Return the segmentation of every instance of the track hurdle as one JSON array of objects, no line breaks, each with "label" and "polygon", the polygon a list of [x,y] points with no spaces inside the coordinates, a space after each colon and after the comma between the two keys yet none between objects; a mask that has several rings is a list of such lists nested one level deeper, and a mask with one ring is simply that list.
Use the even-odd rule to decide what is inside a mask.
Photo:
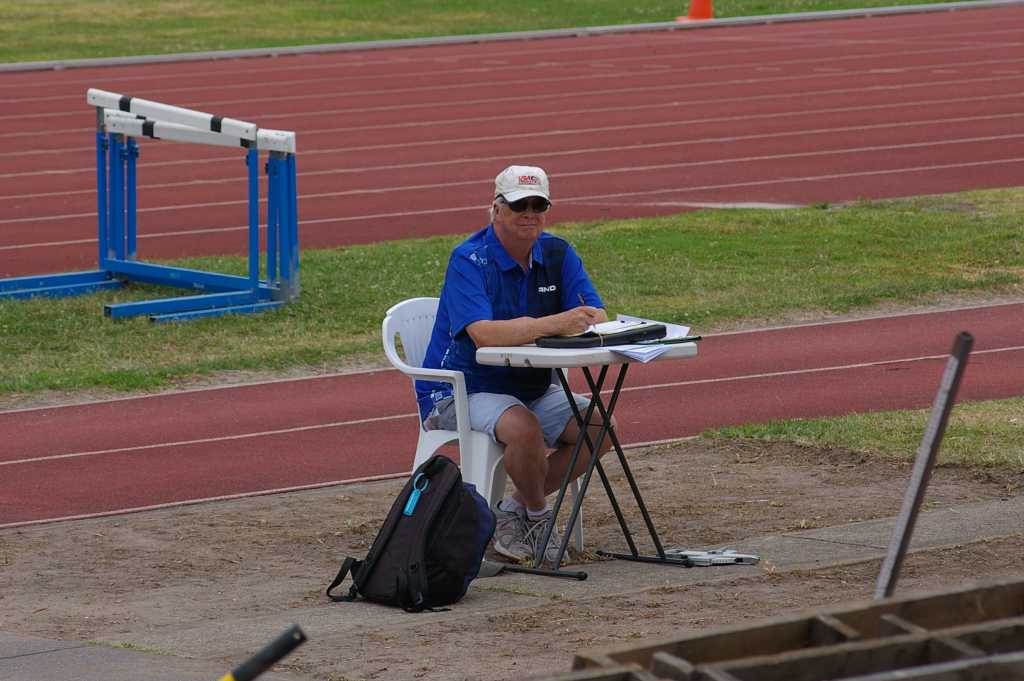
[{"label": "track hurdle", "polygon": [[[96,149],[98,270],[13,278],[0,281],[0,298],[61,297],[120,287],[131,281],[175,287],[205,293],[104,306],[105,315],[115,318],[144,315],[157,322],[176,321],[234,313],[255,313],[279,307],[299,294],[299,260],[295,144],[294,132],[258,128],[256,124],[96,89],[87,90],[87,103],[96,108]],[[187,143],[232,147],[246,150],[248,193],[248,277],[147,263],[138,259],[137,228],[137,163],[140,151],[136,139],[145,137]],[[259,163],[260,150],[267,151],[267,189],[265,278],[261,278]]]}]

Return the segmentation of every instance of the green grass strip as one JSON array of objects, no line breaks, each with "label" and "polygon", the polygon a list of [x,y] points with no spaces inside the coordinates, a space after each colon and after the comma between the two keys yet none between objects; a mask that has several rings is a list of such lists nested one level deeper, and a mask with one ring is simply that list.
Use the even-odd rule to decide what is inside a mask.
[{"label": "green grass strip", "polygon": [[[1024,292],[1024,236],[1019,223],[1024,191],[1002,190],[906,200],[780,211],[750,210],[693,212],[658,218],[565,225],[552,229],[575,243],[611,314],[629,313],[689,324],[698,334],[731,326],[868,310],[877,305],[921,305],[957,295],[1018,295]],[[142,287],[75,298],[0,302],[0,394],[95,388],[126,390],[165,388],[179,380],[221,372],[332,368],[351,360],[382,362],[379,328],[386,308],[407,297],[438,294],[450,249],[464,237],[454,236],[302,252],[302,295],[280,311],[253,316],[241,315],[159,326],[144,319],[112,320],[102,315],[102,304],[178,295],[180,290]],[[243,258],[206,258],[181,261],[182,266],[240,274],[246,272]]]},{"label": "green grass strip", "polygon": [[[322,0],[292,0],[288,2],[254,2],[250,0],[133,0],[129,2],[110,0],[0,0],[0,62],[17,62],[178,53],[475,34],[672,21],[688,12],[688,0],[574,0],[567,2],[524,0],[514,3],[497,3],[485,0],[360,0],[356,2],[326,2]],[[714,7],[717,18],[914,4],[915,0],[716,0]]]},{"label": "green grass strip", "polygon": [[[867,454],[899,460],[909,460],[915,457],[930,414],[929,409],[852,415],[838,418],[784,420],[719,429],[703,433],[703,437],[746,438],[789,442],[816,447],[840,447]],[[1004,400],[961,403],[954,406],[940,447],[938,463],[942,465],[956,464],[1006,467],[1024,470],[1024,397]]]}]

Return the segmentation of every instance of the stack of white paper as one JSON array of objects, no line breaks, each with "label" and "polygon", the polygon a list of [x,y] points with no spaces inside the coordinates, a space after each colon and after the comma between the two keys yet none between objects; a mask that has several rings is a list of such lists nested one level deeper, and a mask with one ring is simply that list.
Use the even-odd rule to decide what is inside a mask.
[{"label": "stack of white paper", "polygon": [[[607,349],[625,356],[635,361],[645,363],[659,356],[668,350],[668,346],[654,342],[650,344],[636,344],[616,346],[608,346]],[[658,340],[663,341],[678,338],[683,338],[689,335],[690,327],[664,322],[659,322],[632,316],[619,314],[616,321],[621,322],[631,322],[638,321],[664,324],[666,328],[666,334],[664,338]]]},{"label": "stack of white paper", "polygon": [[627,357],[635,361],[645,363],[659,356],[668,350],[669,346],[665,345],[653,344],[641,345],[635,344],[631,345],[610,346],[605,349],[607,349]]}]

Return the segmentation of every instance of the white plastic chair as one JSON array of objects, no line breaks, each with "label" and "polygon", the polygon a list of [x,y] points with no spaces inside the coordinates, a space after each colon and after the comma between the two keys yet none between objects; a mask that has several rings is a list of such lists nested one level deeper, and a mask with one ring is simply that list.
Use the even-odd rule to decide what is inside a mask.
[{"label": "white plastic chair", "polygon": [[[411,378],[414,386],[417,379],[443,382],[453,385],[454,406],[456,410],[457,430],[426,430],[421,421],[413,467],[413,471],[444,445],[454,441],[459,445],[460,467],[463,479],[474,485],[492,508],[502,499],[506,482],[506,473],[502,464],[503,446],[493,441],[487,433],[471,430],[468,409],[468,398],[464,376],[461,371],[422,368],[423,362],[433,329],[439,299],[432,297],[418,297],[399,302],[388,310],[382,324],[382,337],[385,354],[393,366]],[[577,550],[582,551],[582,511],[574,529],[574,542]],[[405,359],[399,355],[395,341],[396,336],[400,337]],[[578,481],[572,481],[573,496],[578,494]]]}]

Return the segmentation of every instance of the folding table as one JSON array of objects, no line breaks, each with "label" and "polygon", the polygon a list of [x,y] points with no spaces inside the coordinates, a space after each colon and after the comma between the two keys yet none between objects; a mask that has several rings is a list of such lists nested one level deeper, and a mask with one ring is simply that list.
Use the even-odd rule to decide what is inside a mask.
[{"label": "folding table", "polygon": [[[690,567],[690,561],[684,558],[673,558],[666,555],[611,422],[631,359],[607,348],[543,348],[532,345],[509,347],[485,347],[477,350],[476,359],[480,364],[500,366],[554,369],[570,403],[582,435],[573,448],[570,463],[562,480],[552,512],[556,522],[580,452],[584,441],[590,454],[587,468],[581,479],[579,492],[574,502],[553,570],[541,570],[542,555],[538,556],[529,572],[545,575],[585,579],[587,573],[560,570],[560,566],[593,472],[597,470],[630,550],[628,554],[598,551],[598,555],[633,561]],[[597,454],[606,436],[610,438],[657,552],[656,556],[643,555],[639,553]],[[565,369],[580,368],[588,384],[591,401],[584,414],[580,414],[571,392]],[[651,362],[696,357],[697,343],[687,342],[664,346],[666,351]],[[610,398],[604,402],[601,394],[610,366],[619,366]],[[591,440],[589,429],[594,413],[600,413],[604,423],[595,440]],[[543,539],[542,546],[547,546],[554,522]],[[600,367],[596,381],[591,367]]]}]

